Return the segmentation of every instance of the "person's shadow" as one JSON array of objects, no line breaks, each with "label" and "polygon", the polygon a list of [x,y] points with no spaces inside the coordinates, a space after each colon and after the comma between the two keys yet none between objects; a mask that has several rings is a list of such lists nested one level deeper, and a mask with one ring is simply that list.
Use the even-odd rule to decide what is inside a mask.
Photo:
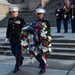
[{"label": "person's shadow", "polygon": [[27,71],[20,70],[20,71],[16,73],[13,73],[11,72],[6,75],[34,75],[32,74]]}]

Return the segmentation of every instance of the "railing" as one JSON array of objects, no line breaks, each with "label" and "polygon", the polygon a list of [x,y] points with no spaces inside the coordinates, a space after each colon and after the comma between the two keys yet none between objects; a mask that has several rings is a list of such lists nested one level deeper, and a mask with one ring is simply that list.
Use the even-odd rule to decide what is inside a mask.
[{"label": "railing", "polygon": [[23,10],[28,9],[28,5],[26,3],[24,4],[10,4],[10,8],[15,7],[19,7],[20,12],[21,11],[25,11]]},{"label": "railing", "polygon": [[75,62],[71,67],[66,74],[67,75],[69,75],[71,71],[75,68]]}]

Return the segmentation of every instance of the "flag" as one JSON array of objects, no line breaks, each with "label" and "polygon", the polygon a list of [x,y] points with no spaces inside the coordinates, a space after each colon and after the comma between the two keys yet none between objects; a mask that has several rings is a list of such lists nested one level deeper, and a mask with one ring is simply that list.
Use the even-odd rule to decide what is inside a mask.
[{"label": "flag", "polygon": [[72,4],[74,4],[75,6],[75,0],[72,0]]},{"label": "flag", "polygon": [[70,4],[69,0],[65,0],[65,3],[66,9],[69,9]]}]

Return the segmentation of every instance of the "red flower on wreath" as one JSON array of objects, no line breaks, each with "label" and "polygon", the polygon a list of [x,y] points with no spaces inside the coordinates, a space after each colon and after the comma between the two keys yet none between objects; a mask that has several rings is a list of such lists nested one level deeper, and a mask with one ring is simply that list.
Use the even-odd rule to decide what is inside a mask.
[{"label": "red flower on wreath", "polygon": [[41,40],[46,40],[48,39],[41,36],[41,38],[40,36]]},{"label": "red flower on wreath", "polygon": [[35,53],[34,52],[30,50],[29,52],[30,54],[35,56]]},{"label": "red flower on wreath", "polygon": [[21,34],[21,38],[27,38],[27,36],[23,34]]},{"label": "red flower on wreath", "polygon": [[24,49],[28,48],[28,45],[23,47],[26,48]]},{"label": "red flower on wreath", "polygon": [[44,43],[41,44],[45,47],[48,47],[48,44]]}]

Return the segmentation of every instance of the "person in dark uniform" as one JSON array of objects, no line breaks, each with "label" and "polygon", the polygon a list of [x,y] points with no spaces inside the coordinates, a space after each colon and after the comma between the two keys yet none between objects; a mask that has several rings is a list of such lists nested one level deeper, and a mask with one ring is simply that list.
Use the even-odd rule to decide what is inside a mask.
[{"label": "person in dark uniform", "polygon": [[[46,52],[41,51],[43,52],[39,53],[36,57],[35,55],[36,58],[39,62],[40,63],[39,68],[41,68],[40,72],[39,73],[39,74],[43,74],[46,70],[46,62],[45,64],[46,58]],[[40,23],[44,23],[42,22],[46,23],[48,30],[50,30],[50,25],[48,21],[44,19],[44,13],[47,11],[43,10],[45,9],[40,8],[36,9],[36,11],[38,20],[35,22]],[[38,35],[38,39],[36,39],[36,43],[35,41],[36,45],[40,46],[38,45],[40,45],[42,41],[40,39],[40,33],[38,32],[37,31]],[[42,58],[42,56],[45,60],[45,62]]]},{"label": "person in dark uniform", "polygon": [[75,33],[75,5],[72,4],[71,8],[70,9],[70,15],[71,21],[72,33]]},{"label": "person in dark uniform", "polygon": [[56,18],[56,23],[57,29],[57,33],[60,33],[61,26],[61,22],[63,17],[62,13],[63,15],[63,9],[59,6],[61,6],[61,3],[57,3],[58,7],[55,12]]},{"label": "person in dark uniform", "polygon": [[67,33],[68,31],[68,26],[69,16],[70,12],[69,14],[69,9],[66,8],[66,6],[64,6],[63,13],[63,21],[64,29],[64,33]]},{"label": "person in dark uniform", "polygon": [[16,60],[15,69],[14,67],[13,73],[15,73],[19,71],[19,69],[23,62],[24,57],[22,56],[21,51],[21,43],[20,45],[21,41],[20,34],[21,34],[21,30],[25,24],[25,23],[24,19],[18,16],[18,10],[20,10],[16,7],[13,7],[11,10],[12,16],[13,17],[9,18],[7,29],[6,36],[6,40],[4,41],[8,41],[8,39],[11,45],[11,50],[13,55],[15,56]]}]

